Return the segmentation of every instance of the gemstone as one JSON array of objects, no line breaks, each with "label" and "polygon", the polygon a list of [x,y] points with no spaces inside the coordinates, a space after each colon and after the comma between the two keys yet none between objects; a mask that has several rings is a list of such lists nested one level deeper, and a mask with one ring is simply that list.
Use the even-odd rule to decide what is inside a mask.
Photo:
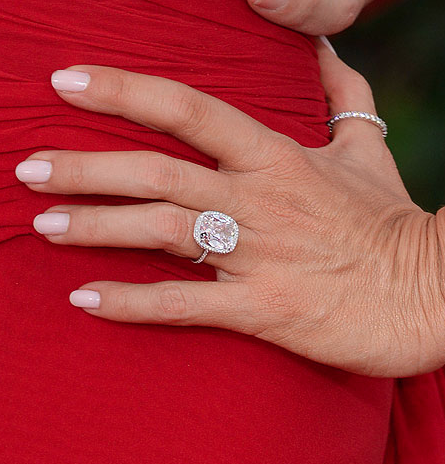
[{"label": "gemstone", "polygon": [[212,211],[205,211],[196,219],[194,230],[194,238],[200,247],[216,253],[228,253],[234,250],[237,243],[239,230],[236,221],[229,216],[220,212]]}]

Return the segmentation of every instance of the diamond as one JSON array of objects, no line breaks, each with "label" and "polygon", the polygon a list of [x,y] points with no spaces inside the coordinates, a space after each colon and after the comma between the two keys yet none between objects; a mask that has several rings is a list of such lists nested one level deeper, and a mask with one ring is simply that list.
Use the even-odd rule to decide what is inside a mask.
[{"label": "diamond", "polygon": [[194,239],[200,247],[216,253],[229,253],[235,249],[237,243],[239,231],[238,226],[235,220],[229,216],[220,212],[212,211],[205,211],[196,219],[194,230]]}]

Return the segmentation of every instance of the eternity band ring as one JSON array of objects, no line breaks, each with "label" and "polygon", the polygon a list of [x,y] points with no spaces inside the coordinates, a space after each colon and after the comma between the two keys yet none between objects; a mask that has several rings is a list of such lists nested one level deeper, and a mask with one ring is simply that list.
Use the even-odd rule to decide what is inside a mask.
[{"label": "eternity band ring", "polygon": [[346,112],[342,112],[335,115],[326,123],[330,127],[330,132],[332,132],[334,125],[338,122],[344,119],[353,118],[357,118],[371,123],[377,126],[381,129],[383,137],[386,138],[388,131],[387,125],[382,119],[375,115],[365,112],[350,111]]},{"label": "eternity band ring", "polygon": [[195,222],[193,237],[196,242],[204,250],[200,257],[196,260],[192,260],[193,263],[198,264],[204,261],[209,252],[224,254],[232,252],[235,248],[237,244],[239,232],[239,227],[235,220],[229,216],[223,213],[215,211],[205,211],[199,215]]}]

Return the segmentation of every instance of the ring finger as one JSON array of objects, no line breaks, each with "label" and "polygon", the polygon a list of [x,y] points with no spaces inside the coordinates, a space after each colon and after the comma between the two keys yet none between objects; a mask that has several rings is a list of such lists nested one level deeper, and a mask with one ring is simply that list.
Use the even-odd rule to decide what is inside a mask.
[{"label": "ring finger", "polygon": [[[196,243],[193,237],[194,224],[200,213],[167,202],[153,202],[155,203],[118,206],[60,205],[50,208],[43,214],[36,216],[34,223],[35,229],[46,236],[50,242],[67,245],[120,247],[129,248],[163,249],[173,254],[194,259],[198,258],[204,250]],[[240,226],[238,243],[234,251],[228,254],[209,253],[204,262],[233,274],[243,273],[243,263],[251,262],[245,257],[251,255],[253,236],[249,230]],[[242,259],[238,258],[241,251]]]}]

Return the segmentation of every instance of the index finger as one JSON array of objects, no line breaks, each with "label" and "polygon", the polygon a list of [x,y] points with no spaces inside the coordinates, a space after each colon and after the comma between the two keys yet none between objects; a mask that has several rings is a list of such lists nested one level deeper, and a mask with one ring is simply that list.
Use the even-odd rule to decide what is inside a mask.
[{"label": "index finger", "polygon": [[53,87],[58,91],[59,96],[69,103],[87,110],[121,116],[127,119],[146,126],[157,128],[173,135],[212,157],[218,159],[221,167],[236,170],[249,171],[266,167],[271,164],[270,149],[273,140],[281,136],[239,110],[220,100],[181,83],[160,77],[136,73],[106,66],[86,65],[76,65],[63,70],[55,71],[52,76]]}]

